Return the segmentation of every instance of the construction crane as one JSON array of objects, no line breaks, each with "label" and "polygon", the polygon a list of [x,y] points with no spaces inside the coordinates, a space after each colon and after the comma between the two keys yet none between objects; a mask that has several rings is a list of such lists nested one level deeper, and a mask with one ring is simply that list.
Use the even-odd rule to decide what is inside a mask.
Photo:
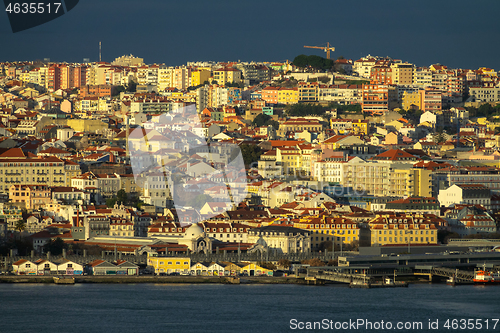
[{"label": "construction crane", "polygon": [[304,46],[304,48],[319,49],[321,49],[325,51],[326,53],[326,58],[329,59],[330,59],[330,51],[335,51],[335,47],[330,47],[330,45],[328,41],[326,46]]}]

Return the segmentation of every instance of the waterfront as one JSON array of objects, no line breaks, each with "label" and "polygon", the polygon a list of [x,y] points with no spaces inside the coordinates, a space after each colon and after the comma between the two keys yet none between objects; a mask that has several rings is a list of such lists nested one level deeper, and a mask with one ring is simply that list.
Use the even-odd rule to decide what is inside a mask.
[{"label": "waterfront", "polygon": [[343,285],[317,286],[289,285],[241,285],[195,284],[79,284],[68,286],[45,284],[1,284],[0,288],[2,321],[0,325],[0,332],[174,332],[291,332],[290,320],[295,319],[300,322],[311,322],[326,319],[340,322],[361,319],[377,322],[382,320],[395,323],[399,321],[422,322],[424,326],[419,332],[427,331],[428,321],[439,319],[440,329],[433,332],[444,332],[443,324],[448,319],[491,319],[500,317],[500,288],[493,286],[466,286],[452,287],[441,284],[424,284],[412,285],[408,288],[384,289],[351,289]]}]

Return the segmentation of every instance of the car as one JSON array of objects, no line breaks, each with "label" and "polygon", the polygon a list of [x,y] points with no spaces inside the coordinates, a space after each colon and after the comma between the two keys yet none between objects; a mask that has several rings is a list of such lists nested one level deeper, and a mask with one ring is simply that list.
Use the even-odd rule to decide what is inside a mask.
[{"label": "car", "polygon": [[190,276],[190,273],[188,272],[181,272],[180,275],[183,276]]},{"label": "car", "polygon": [[[160,272],[159,275],[160,276],[165,276],[168,274],[164,272]],[[169,275],[170,275],[170,274],[169,273]]]},{"label": "car", "polygon": [[170,276],[178,276],[181,274],[178,272],[173,272],[168,274]]}]

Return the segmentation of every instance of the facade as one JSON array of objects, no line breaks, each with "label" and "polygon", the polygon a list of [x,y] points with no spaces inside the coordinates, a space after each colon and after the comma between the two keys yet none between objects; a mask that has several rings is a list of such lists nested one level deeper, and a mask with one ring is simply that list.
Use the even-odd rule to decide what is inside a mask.
[{"label": "facade", "polygon": [[66,183],[66,179],[64,165],[64,161],[56,157],[48,157],[44,158],[0,158],[0,193],[8,193],[11,186],[14,185],[34,185],[57,186],[61,186]]},{"label": "facade", "polygon": [[433,222],[436,217],[433,214],[428,216],[420,214],[415,214],[411,215],[405,214],[385,214],[377,216],[369,221],[365,226],[360,229],[360,246],[372,246],[399,245],[409,244],[410,245],[433,245],[437,244],[437,228]]},{"label": "facade", "polygon": [[438,199],[442,206],[447,207],[457,204],[478,204],[483,206],[488,209],[491,207],[491,191],[483,185],[479,184],[456,184],[451,186],[447,189],[440,190],[439,192]]},{"label": "facade", "polygon": [[299,82],[298,87],[299,101],[302,102],[314,102],[318,101],[319,97],[319,83],[315,82]]},{"label": "facade", "polygon": [[242,74],[240,70],[233,68],[224,68],[222,69],[214,70],[213,73],[213,79],[220,85],[225,85],[228,83],[240,83],[241,81],[241,74]]},{"label": "facade", "polygon": [[191,257],[166,257],[148,254],[147,262],[149,266],[153,267],[156,275],[170,274],[175,272],[176,273],[190,273],[191,267]]},{"label": "facade", "polygon": [[11,185],[9,189],[9,198],[11,202],[15,202],[24,203],[26,208],[30,210],[41,208],[51,201],[51,192],[49,187],[45,185]]},{"label": "facade", "polygon": [[363,112],[374,114],[382,114],[394,109],[398,104],[397,90],[395,86],[390,85],[378,84],[369,84],[363,85],[362,96],[362,108]]},{"label": "facade", "polygon": [[469,89],[469,93],[471,97],[473,97],[476,102],[490,103],[495,102],[499,102],[500,100],[500,87],[472,87],[470,88]]},{"label": "facade", "polygon": [[250,229],[248,233],[248,243],[256,243],[263,246],[267,250],[279,253],[308,253],[311,249],[310,232],[298,228],[278,226],[271,225],[264,227]]},{"label": "facade", "polygon": [[385,209],[389,211],[409,213],[431,214],[440,215],[440,206],[438,201],[433,197],[409,197],[407,198],[390,201],[386,203]]}]

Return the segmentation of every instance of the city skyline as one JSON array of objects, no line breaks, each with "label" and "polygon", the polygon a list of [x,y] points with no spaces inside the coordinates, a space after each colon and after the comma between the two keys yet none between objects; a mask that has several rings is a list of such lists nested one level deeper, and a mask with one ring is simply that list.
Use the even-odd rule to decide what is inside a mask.
[{"label": "city skyline", "polygon": [[108,62],[124,54],[132,54],[144,58],[146,63],[164,63],[168,65],[180,65],[189,61],[292,61],[298,54],[312,54],[324,56],[324,51],[304,49],[303,45],[320,45],[329,41],[336,49],[331,58],[342,56],[355,60],[367,55],[387,56],[423,66],[440,63],[451,68],[477,68],[481,67],[500,68],[500,63],[495,55],[500,50],[491,41],[500,28],[495,25],[494,15],[500,4],[489,1],[480,2],[483,6],[468,6],[464,1],[456,2],[452,8],[445,4],[423,1],[416,4],[401,4],[394,1],[385,1],[374,4],[365,2],[354,8],[350,4],[320,1],[301,7],[299,1],[273,3],[255,2],[248,6],[222,1],[211,2],[191,1],[187,3],[164,3],[152,0],[145,3],[143,8],[130,7],[137,2],[121,1],[119,5],[113,0],[102,3],[91,0],[81,4],[72,11],[56,20],[35,28],[15,34],[10,29],[6,14],[0,25],[0,32],[4,46],[0,52],[1,61],[30,60],[49,58],[53,61],[82,62],[85,57],[98,62],[100,40],[102,44],[102,60]]}]

